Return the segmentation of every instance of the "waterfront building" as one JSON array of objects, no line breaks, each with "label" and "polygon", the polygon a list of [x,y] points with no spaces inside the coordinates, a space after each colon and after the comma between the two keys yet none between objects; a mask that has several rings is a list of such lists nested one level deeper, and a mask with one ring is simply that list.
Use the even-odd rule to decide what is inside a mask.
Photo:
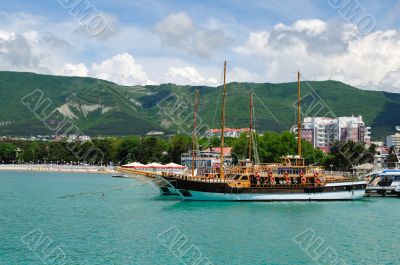
[{"label": "waterfront building", "polygon": [[388,147],[384,145],[384,143],[380,141],[370,142],[376,146],[376,153],[374,157],[374,164],[382,168],[387,168],[388,166],[388,161],[389,153],[390,151]]},{"label": "waterfront building", "polygon": [[[363,120],[362,116],[353,116],[349,117],[338,117],[334,118],[326,117],[308,117],[304,118],[301,129],[301,138],[306,140],[313,144],[314,147],[317,147],[326,152],[328,152],[332,144],[336,141],[347,141],[362,142],[369,144],[371,139],[370,134],[370,127],[366,127],[365,123]],[[297,126],[293,126],[291,131],[297,133]]]},{"label": "waterfront building", "polygon": [[[196,151],[195,164],[195,168],[199,170],[204,170],[215,169],[219,168],[220,162],[221,147],[216,147],[214,148],[210,148],[200,151]],[[193,152],[189,150],[189,152],[181,154],[181,165],[185,166],[186,168],[190,169],[192,168]],[[230,166],[234,163],[231,154],[232,147],[224,147],[223,151],[224,157],[224,166]]]}]

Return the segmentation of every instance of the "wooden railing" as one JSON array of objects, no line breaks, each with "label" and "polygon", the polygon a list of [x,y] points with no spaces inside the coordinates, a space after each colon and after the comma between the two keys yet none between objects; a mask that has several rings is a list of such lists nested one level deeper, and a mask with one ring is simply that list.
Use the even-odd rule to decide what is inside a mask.
[{"label": "wooden railing", "polygon": [[325,183],[318,183],[320,184],[314,183],[315,184],[310,183],[306,183],[306,184],[268,184],[264,184],[256,185],[258,184],[250,185],[251,188],[309,188],[324,187],[325,185]]}]

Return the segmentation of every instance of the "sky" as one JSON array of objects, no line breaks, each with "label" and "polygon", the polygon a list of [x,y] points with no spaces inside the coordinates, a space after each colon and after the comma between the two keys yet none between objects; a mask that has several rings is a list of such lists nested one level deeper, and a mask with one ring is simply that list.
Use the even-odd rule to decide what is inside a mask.
[{"label": "sky", "polygon": [[189,1],[185,0],[110,1],[94,0],[13,0],[0,3],[0,70],[33,72],[43,74],[96,77],[124,85],[141,85],[167,83],[216,86],[222,83],[223,60],[227,60],[228,68],[227,82],[268,82],[273,83],[295,81],[297,69],[305,80],[338,80],[363,89],[400,92],[400,1],[317,0],[313,1],[272,0],[268,1],[254,0]]}]

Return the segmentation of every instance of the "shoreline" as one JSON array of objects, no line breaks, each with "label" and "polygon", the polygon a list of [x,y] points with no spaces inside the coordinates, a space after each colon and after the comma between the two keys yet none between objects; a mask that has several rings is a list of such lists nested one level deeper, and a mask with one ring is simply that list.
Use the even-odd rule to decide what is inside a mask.
[{"label": "shoreline", "polygon": [[89,166],[54,165],[44,164],[32,164],[12,165],[8,164],[6,165],[0,165],[0,171],[20,171],[24,172],[28,171],[33,172],[48,172],[71,173],[78,173],[99,174],[112,174],[116,173],[113,167]]}]

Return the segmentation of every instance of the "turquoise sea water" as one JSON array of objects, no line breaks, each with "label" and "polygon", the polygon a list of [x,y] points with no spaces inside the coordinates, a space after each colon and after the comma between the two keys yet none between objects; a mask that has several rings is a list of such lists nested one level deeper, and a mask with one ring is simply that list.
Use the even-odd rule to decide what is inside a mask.
[{"label": "turquoise sea water", "polygon": [[[196,258],[202,264],[276,264],[333,264],[334,260],[340,264],[400,264],[400,198],[371,198],[355,202],[231,203],[180,202],[171,197],[165,198],[160,197],[157,190],[136,180],[112,178],[108,175],[73,174],[61,173],[0,172],[0,264],[150,264],[196,264]],[[104,191],[104,193],[87,193]]]}]

